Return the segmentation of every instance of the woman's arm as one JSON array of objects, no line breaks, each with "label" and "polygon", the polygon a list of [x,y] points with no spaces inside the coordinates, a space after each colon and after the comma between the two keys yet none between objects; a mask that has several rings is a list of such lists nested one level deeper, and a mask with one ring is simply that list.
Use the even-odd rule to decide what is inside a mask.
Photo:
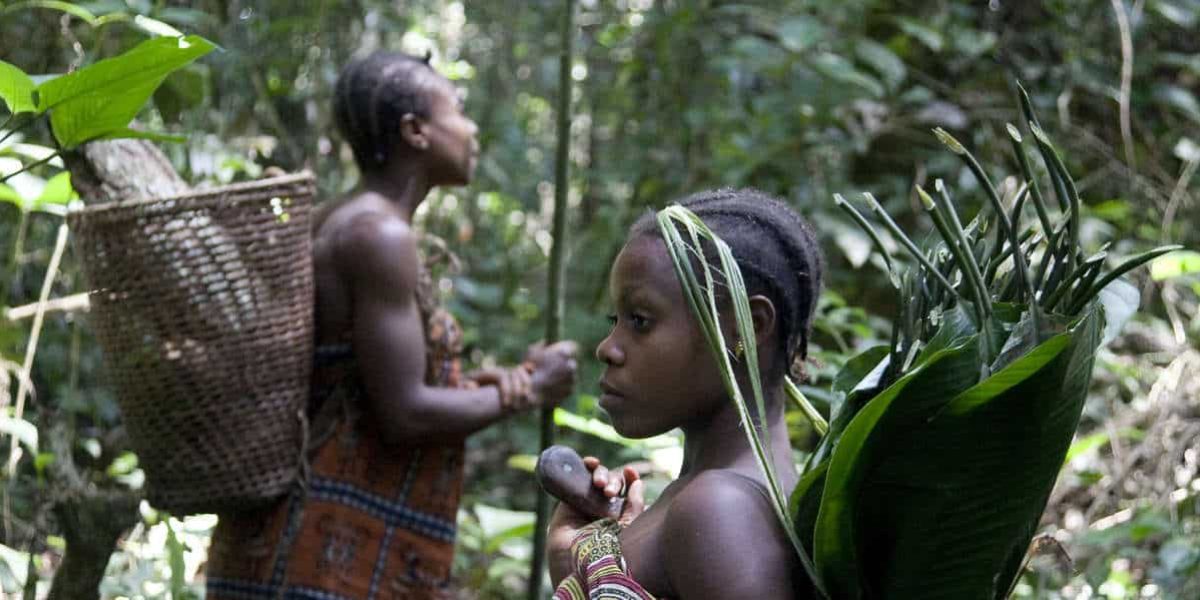
[{"label": "woman's arm", "polygon": [[[419,271],[419,258],[416,233],[403,221],[378,215],[364,215],[349,225],[337,241],[337,266],[347,277],[353,300],[354,324],[352,340],[366,392],[368,408],[386,441],[415,443],[461,438],[506,416],[498,387],[489,386],[466,390],[425,386],[426,358],[424,331],[415,296]],[[543,353],[532,374],[531,385],[539,401],[531,404],[554,403],[569,394],[574,378],[574,359],[564,351]]]}]

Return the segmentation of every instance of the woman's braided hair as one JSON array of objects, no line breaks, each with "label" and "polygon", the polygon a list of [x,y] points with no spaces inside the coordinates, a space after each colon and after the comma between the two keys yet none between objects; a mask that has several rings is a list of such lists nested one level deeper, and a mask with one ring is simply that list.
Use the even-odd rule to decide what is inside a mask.
[{"label": "woman's braided hair", "polygon": [[337,127],[342,136],[349,142],[360,169],[369,172],[383,168],[400,142],[400,124],[403,116],[410,113],[421,118],[428,118],[430,109],[429,86],[435,73],[429,62],[430,56],[418,57],[398,52],[377,51],[345,66],[340,73],[335,87],[334,110]]},{"label": "woman's braided hair", "polygon": [[[793,361],[806,359],[812,320],[822,283],[823,258],[811,226],[785,203],[760,191],[752,189],[721,189],[696,193],[679,202],[694,213],[729,246],[741,270],[748,295],[761,294],[769,298],[776,308],[782,355],[786,360],[781,366],[792,365]],[[638,220],[630,230],[630,239],[645,235],[661,237],[655,217],[652,212]],[[720,264],[714,248],[705,244],[705,255],[710,264]]]}]

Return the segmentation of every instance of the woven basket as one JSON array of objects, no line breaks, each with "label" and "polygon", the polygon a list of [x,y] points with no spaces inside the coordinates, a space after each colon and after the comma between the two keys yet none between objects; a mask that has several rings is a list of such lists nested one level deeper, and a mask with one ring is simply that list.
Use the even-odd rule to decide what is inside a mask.
[{"label": "woven basket", "polygon": [[302,173],[160,199],[91,206],[68,216],[91,295],[91,318],[119,404],[131,444],[146,475],[146,492],[151,505],[179,514],[253,508],[280,496],[297,480],[305,434],[303,413],[309,392],[313,336],[313,289],[310,230],[314,185],[312,174]]}]

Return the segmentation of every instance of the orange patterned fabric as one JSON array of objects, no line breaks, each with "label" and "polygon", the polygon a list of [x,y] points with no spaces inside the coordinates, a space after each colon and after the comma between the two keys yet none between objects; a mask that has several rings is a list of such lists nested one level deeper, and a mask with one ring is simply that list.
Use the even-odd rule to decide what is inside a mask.
[{"label": "orange patterned fabric", "polygon": [[[450,576],[456,527],[456,515],[463,487],[463,442],[439,445],[385,446],[362,411],[363,392],[350,345],[318,347],[314,372],[311,468],[306,489],[264,510],[221,516],[209,552],[206,587],[209,600],[269,598],[417,600],[451,598]],[[452,317],[441,309],[426,310],[427,384],[456,387],[460,382],[461,331]]]}]

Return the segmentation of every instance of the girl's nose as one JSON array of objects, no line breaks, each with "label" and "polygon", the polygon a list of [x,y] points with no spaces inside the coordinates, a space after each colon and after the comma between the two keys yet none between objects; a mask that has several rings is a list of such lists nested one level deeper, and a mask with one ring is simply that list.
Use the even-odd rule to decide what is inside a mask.
[{"label": "girl's nose", "polygon": [[611,334],[596,347],[596,358],[605,364],[611,366],[618,366],[624,363],[624,354],[613,339]]}]

